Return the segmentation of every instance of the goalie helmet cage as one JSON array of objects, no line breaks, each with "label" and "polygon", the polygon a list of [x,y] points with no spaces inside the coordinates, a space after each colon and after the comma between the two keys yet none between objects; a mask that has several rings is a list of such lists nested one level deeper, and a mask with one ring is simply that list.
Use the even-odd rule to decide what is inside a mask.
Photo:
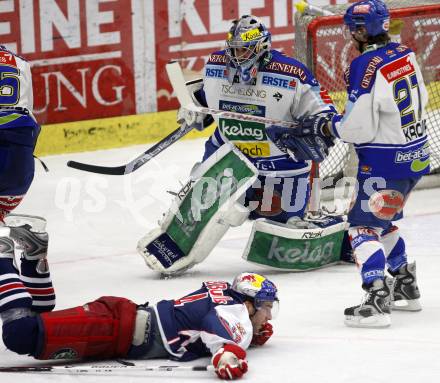
[{"label": "goalie helmet cage", "polygon": [[[438,0],[393,0],[385,2],[389,8],[391,17],[390,34],[392,41],[397,41],[410,47],[416,54],[429,94],[429,102],[427,108],[427,129],[430,140],[431,158],[431,174],[440,174],[440,5]],[[296,29],[295,44],[295,56],[310,68],[319,82],[331,95],[338,111],[342,112],[347,98],[344,77],[344,70],[349,67],[350,62],[359,54],[351,43],[345,40],[343,36],[343,15],[350,4],[326,6],[322,7],[332,12],[335,16],[318,16],[296,13],[295,18]],[[351,145],[338,140],[336,144],[330,151],[329,155],[320,166],[320,172],[324,187],[334,187],[336,182],[344,176],[353,177],[357,171],[357,158]],[[433,182],[425,182],[426,188]],[[440,177],[435,177],[435,185]]]}]

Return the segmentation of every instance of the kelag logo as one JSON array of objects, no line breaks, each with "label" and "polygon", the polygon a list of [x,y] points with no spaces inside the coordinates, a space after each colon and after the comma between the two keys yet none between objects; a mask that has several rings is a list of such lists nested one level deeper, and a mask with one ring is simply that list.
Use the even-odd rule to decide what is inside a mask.
[{"label": "kelag logo", "polygon": [[264,117],[265,115],[265,106],[256,105],[252,104],[246,104],[235,102],[226,101],[220,100],[219,105],[220,109],[225,111],[229,111],[239,113],[250,114],[252,115]]},{"label": "kelag logo", "polygon": [[229,140],[258,141],[266,140],[267,138],[263,124],[251,122],[240,121],[233,119],[219,119],[219,127],[221,131]]}]

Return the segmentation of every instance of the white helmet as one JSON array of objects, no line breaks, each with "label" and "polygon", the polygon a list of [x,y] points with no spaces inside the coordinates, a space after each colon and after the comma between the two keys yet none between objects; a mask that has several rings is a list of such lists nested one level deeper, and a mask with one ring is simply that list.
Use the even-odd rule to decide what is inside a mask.
[{"label": "white helmet", "polygon": [[264,302],[269,302],[273,304],[272,315],[274,318],[278,309],[279,300],[277,294],[278,290],[274,283],[265,277],[259,274],[247,272],[245,272],[238,275],[234,280],[232,284],[231,289],[236,292],[251,300],[254,306],[258,310]]}]

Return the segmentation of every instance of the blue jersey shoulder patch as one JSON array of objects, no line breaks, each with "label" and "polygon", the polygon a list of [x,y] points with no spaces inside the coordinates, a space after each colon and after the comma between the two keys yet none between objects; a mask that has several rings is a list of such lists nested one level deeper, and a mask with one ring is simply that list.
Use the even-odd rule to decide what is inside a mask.
[{"label": "blue jersey shoulder patch", "polygon": [[306,83],[312,86],[317,86],[318,82],[317,81],[312,74],[304,64],[297,60],[291,57],[287,56],[280,52],[275,50],[271,50],[272,57],[269,63],[263,68],[262,72],[267,72],[276,73],[293,77],[299,79],[302,83]]}]

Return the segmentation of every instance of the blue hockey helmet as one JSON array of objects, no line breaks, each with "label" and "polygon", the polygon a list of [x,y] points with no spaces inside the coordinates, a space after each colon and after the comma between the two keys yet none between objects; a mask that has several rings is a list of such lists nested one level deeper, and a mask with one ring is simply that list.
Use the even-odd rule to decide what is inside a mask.
[{"label": "blue hockey helmet", "polygon": [[249,298],[253,303],[254,307],[258,310],[267,304],[271,304],[271,311],[272,317],[275,317],[278,311],[279,300],[277,295],[278,291],[274,283],[262,275],[254,273],[244,272],[235,277],[231,287],[235,291],[245,298]]},{"label": "blue hockey helmet", "polygon": [[250,15],[244,15],[239,19],[234,21],[228,33],[226,43],[226,54],[233,65],[237,70],[243,82],[248,84],[256,75],[260,60],[270,51],[271,45],[271,34],[261,21],[257,17]]},{"label": "blue hockey helmet", "polygon": [[349,28],[351,33],[356,32],[360,27],[364,27],[367,35],[373,37],[388,32],[390,23],[390,16],[387,8],[383,1],[379,0],[363,0],[365,1],[360,1],[353,4],[348,8],[344,16],[344,22]]}]

